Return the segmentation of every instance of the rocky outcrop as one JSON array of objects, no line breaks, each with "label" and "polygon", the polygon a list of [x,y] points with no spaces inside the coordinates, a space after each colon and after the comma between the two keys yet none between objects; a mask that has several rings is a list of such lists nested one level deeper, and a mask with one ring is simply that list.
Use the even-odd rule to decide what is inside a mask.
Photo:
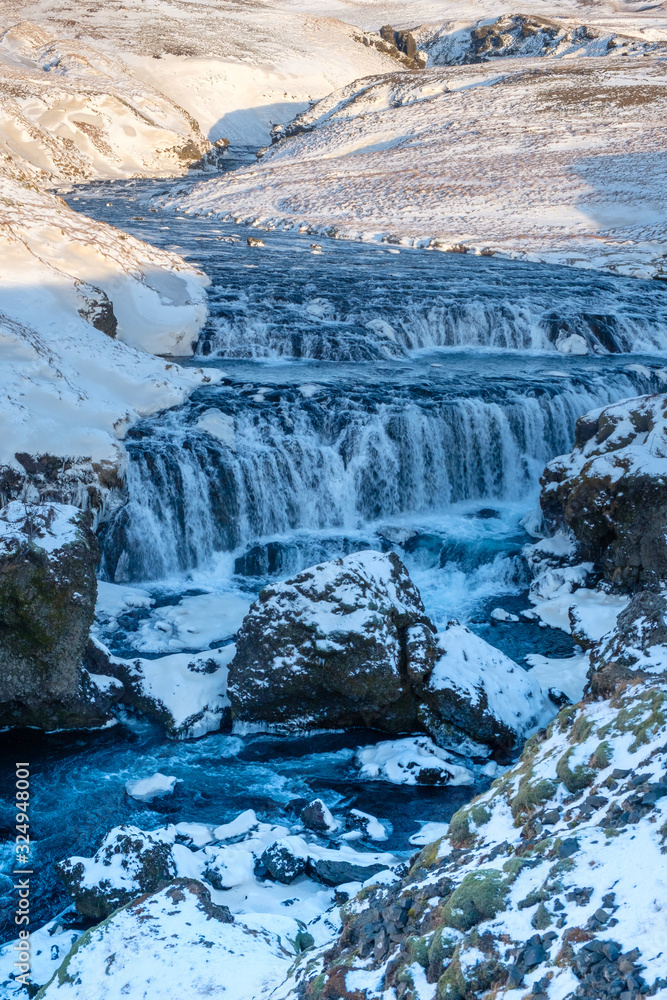
[{"label": "rocky outcrop", "polygon": [[365,32],[354,35],[355,39],[368,47],[372,47],[398,61],[406,68],[415,70],[422,69],[426,66],[427,58],[426,54],[418,49],[418,45],[413,32],[403,29],[395,31],[391,25],[384,25],[377,34],[370,32]]},{"label": "rocky outcrop", "polygon": [[418,718],[412,683],[424,675],[436,655],[434,629],[426,615],[419,593],[397,555],[366,551],[316,566],[281,584],[264,588],[244,621],[238,636],[236,656],[230,665],[229,692],[234,722],[262,723],[287,730],[320,728],[377,727],[396,733],[414,727]]},{"label": "rocky outcrop", "polygon": [[439,745],[462,753],[488,756],[490,750],[507,751],[516,747],[519,740],[552,717],[554,709],[537,682],[517,664],[455,621],[439,637],[426,614],[418,591],[396,554],[365,551],[307,569],[291,580],[264,589],[242,624],[229,674],[229,696],[235,725],[253,724],[286,732],[319,728],[375,727],[394,734],[414,730],[430,733]]},{"label": "rocky outcrop", "polygon": [[452,30],[452,25],[432,26],[424,25],[415,32],[415,41],[428,57],[429,67],[483,62],[500,58],[535,57],[556,58],[573,55],[601,56],[650,52],[661,48],[664,43],[623,35],[600,26],[594,26],[563,20],[524,14],[505,14],[493,21],[486,20]]},{"label": "rocky outcrop", "polygon": [[667,579],[667,395],[661,394],[627,400],[587,414],[577,421],[574,451],[551,461],[543,473],[541,503],[547,524],[554,530],[565,527],[573,533],[578,543],[580,559],[591,561],[605,581],[622,590],[631,590]]},{"label": "rocky outcrop", "polygon": [[93,920],[102,920],[115,910],[144,893],[152,893],[175,877],[176,871],[170,844],[133,826],[121,826],[109,832],[93,858],[73,857],[59,863],[57,869],[80,914]]},{"label": "rocky outcrop", "polygon": [[667,600],[662,592],[640,591],[632,599],[626,609],[619,614],[615,628],[601,639],[591,650],[591,666],[588,678],[588,689],[594,696],[609,696],[623,685],[667,675]]},{"label": "rocky outcrop", "polygon": [[95,571],[98,555],[97,543],[91,528],[92,517],[74,507],[60,504],[28,504],[13,500],[0,512],[0,726],[30,725],[46,729],[94,725],[106,720],[108,706],[92,687],[87,673],[82,667],[82,659],[94,613],[96,593]]}]

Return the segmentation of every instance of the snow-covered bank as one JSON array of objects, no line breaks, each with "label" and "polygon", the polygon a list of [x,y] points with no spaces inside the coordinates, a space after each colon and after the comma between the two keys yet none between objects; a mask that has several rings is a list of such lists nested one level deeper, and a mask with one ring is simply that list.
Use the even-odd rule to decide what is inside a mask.
[{"label": "snow-covered bank", "polygon": [[502,255],[614,270],[631,276],[658,277],[665,269],[664,243],[667,229],[667,133],[664,127],[667,85],[660,56],[620,58],[519,59],[368,78],[324,99],[296,121],[298,134],[273,146],[258,165],[199,185],[192,191],[165,201],[187,212],[228,216],[266,226],[281,225],[307,227],[345,237],[435,246],[439,249]]},{"label": "snow-covered bank", "polygon": [[48,456],[117,465],[122,461],[122,438],[136,417],[180,403],[194,387],[214,377],[200,370],[184,369],[153,356],[157,354],[189,354],[206,315],[205,278],[175,255],[152,248],[118,231],[73,212],[59,199],[10,177],[2,181],[3,200],[0,207],[2,268],[0,272],[0,350],[2,390],[0,409],[0,464],[22,475],[26,468],[15,456]]}]

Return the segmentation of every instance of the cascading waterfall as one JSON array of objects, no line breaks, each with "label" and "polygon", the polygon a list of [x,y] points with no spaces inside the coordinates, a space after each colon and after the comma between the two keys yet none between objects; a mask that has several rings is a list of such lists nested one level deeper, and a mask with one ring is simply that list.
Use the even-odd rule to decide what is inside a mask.
[{"label": "cascading waterfall", "polygon": [[659,283],[620,278],[562,267],[424,252],[390,257],[391,251],[337,245],[335,267],[326,255],[305,257],[265,247],[259,256],[242,245],[218,245],[217,255],[209,261],[215,277],[211,319],[200,342],[202,354],[239,358],[306,358],[355,361],[406,357],[406,352],[441,347],[483,347],[506,350],[607,354],[667,350],[667,297]]},{"label": "cascading waterfall", "polygon": [[576,417],[596,406],[656,388],[656,379],[639,370],[556,377],[527,381],[514,373],[471,388],[459,383],[455,397],[448,381],[431,380],[403,388],[381,380],[372,386],[351,386],[332,376],[320,385],[229,385],[199,391],[185,407],[144,423],[129,435],[128,503],[109,528],[105,540],[105,572],[114,580],[162,578],[205,564],[216,552],[237,550],[262,538],[298,531],[352,531],[383,518],[445,510],[453,504],[468,500],[518,501],[533,494],[546,460],[570,448]]}]

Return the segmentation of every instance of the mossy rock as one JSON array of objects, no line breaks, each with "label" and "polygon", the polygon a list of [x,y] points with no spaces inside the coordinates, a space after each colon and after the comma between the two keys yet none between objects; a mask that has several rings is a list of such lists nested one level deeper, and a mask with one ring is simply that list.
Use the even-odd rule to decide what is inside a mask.
[{"label": "mossy rock", "polygon": [[613,749],[609,741],[602,741],[592,754],[589,762],[591,766],[599,770],[602,770],[609,766],[613,757]]},{"label": "mossy rock", "polygon": [[543,930],[552,924],[552,917],[543,902],[540,902],[531,920],[532,927],[537,930]]},{"label": "mossy rock", "polygon": [[436,1000],[464,1000],[466,992],[466,985],[462,973],[460,964],[457,958],[452,961],[438,979],[436,993]]},{"label": "mossy rock", "polygon": [[443,909],[443,921],[446,925],[465,932],[485,920],[492,919],[504,906],[511,880],[500,871],[493,869],[486,869],[467,874],[461,883],[448,899]]},{"label": "mossy rock", "polygon": [[436,1000],[473,1000],[503,983],[508,975],[505,967],[495,959],[491,958],[467,968],[464,974],[458,953],[438,980],[436,992]]},{"label": "mossy rock", "polygon": [[442,974],[444,968],[453,958],[459,939],[452,930],[443,927],[436,930],[432,937],[428,951],[428,966],[430,975],[432,979]]},{"label": "mossy rock", "polygon": [[518,789],[511,802],[512,814],[516,820],[524,813],[532,811],[536,807],[549,800],[555,794],[557,787],[556,783],[544,778],[531,782],[532,775],[526,775],[520,782]]},{"label": "mossy rock", "polygon": [[472,836],[469,824],[469,811],[468,807],[464,807],[454,814],[450,822],[448,832],[448,836],[452,844],[457,847],[463,846],[469,843]]},{"label": "mossy rock", "polygon": [[569,761],[575,749],[571,748],[560,758],[556,766],[556,772],[557,776],[571,794],[575,794],[592,785],[596,777],[596,771],[592,768],[583,764],[576,765],[572,770],[569,765]]}]

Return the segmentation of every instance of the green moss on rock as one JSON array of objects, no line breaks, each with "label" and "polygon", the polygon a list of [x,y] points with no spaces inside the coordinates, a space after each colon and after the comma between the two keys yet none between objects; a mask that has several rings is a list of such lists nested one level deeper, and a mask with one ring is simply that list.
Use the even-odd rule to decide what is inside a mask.
[{"label": "green moss on rock", "polygon": [[500,871],[493,869],[486,869],[467,874],[448,899],[443,909],[443,921],[445,925],[465,932],[484,920],[491,919],[503,908],[511,880]]},{"label": "green moss on rock", "polygon": [[595,781],[596,775],[595,770],[588,766],[583,764],[576,765],[574,768],[570,768],[569,763],[571,757],[574,752],[574,748],[570,748],[559,760],[556,766],[556,772],[557,776],[571,794],[575,794],[590,786]]}]

